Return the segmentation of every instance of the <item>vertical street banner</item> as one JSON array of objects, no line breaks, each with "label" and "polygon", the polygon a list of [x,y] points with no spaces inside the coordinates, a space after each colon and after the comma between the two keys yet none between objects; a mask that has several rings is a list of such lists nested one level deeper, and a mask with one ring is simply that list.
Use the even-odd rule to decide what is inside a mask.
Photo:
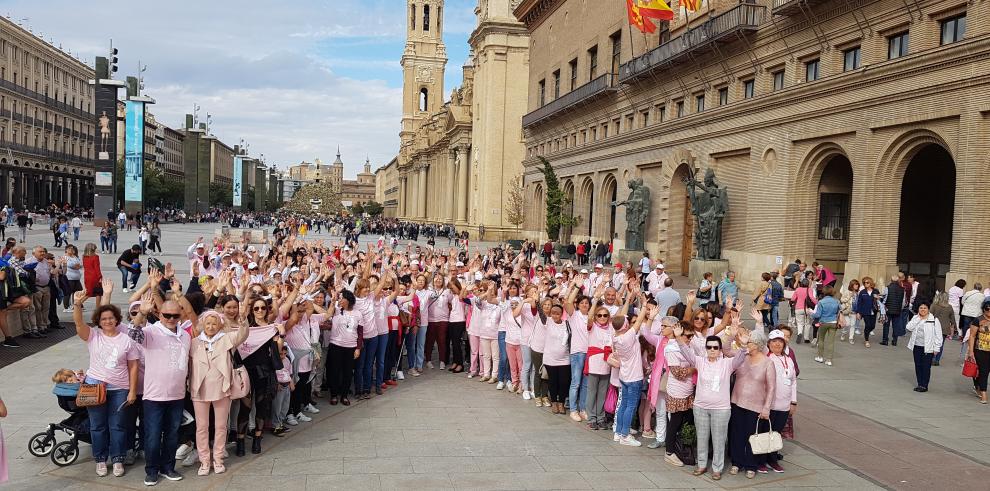
[{"label": "vertical street banner", "polygon": [[143,200],[143,173],[144,149],[145,102],[129,100],[125,102],[125,146],[124,201],[130,203],[137,203],[139,207]]},{"label": "vertical street banner", "polygon": [[242,182],[243,172],[244,157],[239,155],[235,155],[233,163],[233,177],[232,204],[234,208],[238,209],[242,207],[242,191],[244,183]]}]

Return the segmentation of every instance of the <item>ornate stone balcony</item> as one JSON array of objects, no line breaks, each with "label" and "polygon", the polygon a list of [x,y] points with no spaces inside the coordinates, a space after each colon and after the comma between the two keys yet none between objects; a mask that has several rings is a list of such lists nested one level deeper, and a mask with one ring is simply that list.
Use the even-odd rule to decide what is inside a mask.
[{"label": "ornate stone balcony", "polygon": [[577,108],[615,90],[612,73],[606,73],[542,106],[535,110],[523,116],[522,123],[525,129],[542,123],[560,115],[571,109]]}]

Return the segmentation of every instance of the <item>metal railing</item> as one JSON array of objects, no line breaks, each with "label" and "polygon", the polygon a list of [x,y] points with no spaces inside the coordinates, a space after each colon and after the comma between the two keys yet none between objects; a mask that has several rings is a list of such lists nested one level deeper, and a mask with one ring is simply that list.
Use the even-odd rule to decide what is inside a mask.
[{"label": "metal railing", "polygon": [[9,148],[12,151],[27,155],[52,159],[67,163],[73,163],[81,165],[90,166],[95,165],[95,160],[90,158],[59,151],[36,147],[24,144],[9,142],[11,143],[0,143],[0,153]]},{"label": "metal railing", "polygon": [[809,7],[813,6],[819,3],[823,3],[823,0],[773,0],[771,7],[771,13],[779,15],[789,15],[797,13],[801,11],[801,5],[803,4]]},{"label": "metal railing", "polygon": [[766,7],[756,4],[741,4],[716,16],[672,39],[647,53],[624,64],[620,67],[619,82],[625,82],[649,72],[657,67],[671,62],[692,51],[719,40],[728,35],[741,30],[755,30],[764,22],[766,15]]},{"label": "metal railing", "polygon": [[96,116],[66,103],[18,85],[10,81],[0,79],[0,87],[12,92],[31,98],[46,105],[82,118],[92,119]]},{"label": "metal railing", "polygon": [[539,108],[523,116],[522,121],[523,127],[531,126],[575,105],[586,101],[610,90],[613,88],[611,73],[606,73],[575,89],[563,95]]}]

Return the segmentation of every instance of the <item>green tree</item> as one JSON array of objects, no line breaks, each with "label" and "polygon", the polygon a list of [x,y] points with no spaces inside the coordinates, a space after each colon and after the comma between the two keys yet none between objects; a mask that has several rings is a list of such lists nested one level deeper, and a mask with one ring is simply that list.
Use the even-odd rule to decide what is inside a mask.
[{"label": "green tree", "polygon": [[[145,208],[150,208],[168,206],[182,207],[184,199],[184,189],[181,181],[165,175],[163,170],[147,159],[144,163],[143,186],[142,194]],[[124,203],[124,189],[125,173],[123,157],[119,157],[117,161],[114,183],[118,205]]]},{"label": "green tree", "polygon": [[370,201],[364,204],[364,212],[373,217],[377,217],[383,213],[383,206],[379,203],[375,201]]},{"label": "green tree", "polygon": [[506,210],[506,220],[517,227],[517,228],[525,222],[526,218],[526,205],[522,187],[522,174],[513,177],[510,181],[505,204]]},{"label": "green tree", "polygon": [[363,205],[359,203],[356,203],[351,206],[351,212],[354,216],[358,216],[358,217],[362,216],[365,212],[365,209]]},{"label": "green tree", "polygon": [[211,182],[209,188],[210,206],[221,206],[232,207],[232,190],[231,186],[216,182]]},{"label": "green tree", "polygon": [[559,240],[560,229],[564,227],[570,227],[578,224],[578,219],[565,212],[569,207],[570,201],[565,194],[560,188],[558,179],[550,163],[544,157],[538,157],[543,165],[542,171],[544,175],[546,188],[546,230],[549,238],[555,241]]}]

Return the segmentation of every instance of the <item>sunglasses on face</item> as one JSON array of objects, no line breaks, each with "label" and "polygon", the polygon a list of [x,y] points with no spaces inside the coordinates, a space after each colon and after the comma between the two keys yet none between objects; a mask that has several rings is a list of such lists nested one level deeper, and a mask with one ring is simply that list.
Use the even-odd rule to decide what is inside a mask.
[{"label": "sunglasses on face", "polygon": [[696,320],[700,320],[704,321],[708,319],[707,318],[706,316],[697,316],[692,319]]},{"label": "sunglasses on face", "polygon": [[709,350],[719,350],[720,348],[719,346],[715,345],[706,345],[706,349]]},{"label": "sunglasses on face", "polygon": [[253,309],[253,311],[257,312],[261,311],[265,311],[269,308],[266,306],[254,306]]},{"label": "sunglasses on face", "polygon": [[610,317],[610,314],[598,314],[597,313],[596,318],[606,318]]},{"label": "sunglasses on face", "polygon": [[181,314],[166,313],[162,313],[162,317],[165,319],[174,320],[179,318]]}]

